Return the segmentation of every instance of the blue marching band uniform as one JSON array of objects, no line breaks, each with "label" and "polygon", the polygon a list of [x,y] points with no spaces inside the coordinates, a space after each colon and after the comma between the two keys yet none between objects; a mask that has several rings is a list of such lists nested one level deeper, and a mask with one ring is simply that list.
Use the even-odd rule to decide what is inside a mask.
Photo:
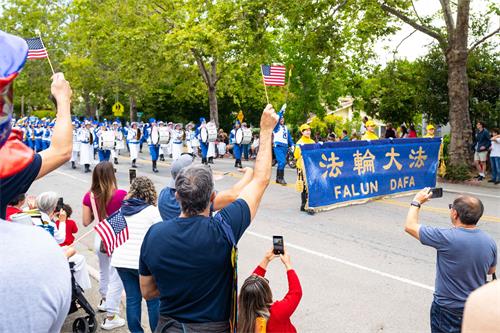
[{"label": "blue marching band uniform", "polygon": [[233,145],[233,155],[235,159],[235,165],[233,166],[237,167],[242,168],[241,155],[242,157],[242,145],[237,143],[236,140],[236,134],[237,130],[241,127],[240,121],[236,121],[230,133],[229,140],[231,145]]},{"label": "blue marching band uniform", "polygon": [[294,147],[294,142],[292,137],[287,127],[284,123],[284,112],[283,108],[278,114],[279,116],[279,120],[273,131],[273,149],[277,162],[277,169],[276,182],[283,185],[287,184],[284,178],[284,171],[287,161],[287,155],[289,147]]},{"label": "blue marching band uniform", "polygon": [[[186,151],[197,156],[199,146],[203,164],[213,163],[213,158],[215,154],[215,144],[212,133],[208,141],[206,137],[208,127],[212,132],[215,127],[212,123],[207,123],[206,119],[201,117],[197,126],[189,123],[183,131],[182,124],[176,124],[176,128],[169,129],[169,143],[165,138],[165,123],[157,121],[152,117],[147,124],[134,122],[124,127],[118,119],[112,123],[105,120],[101,123],[85,118],[82,122],[74,116],[73,121],[73,146],[71,158],[71,168],[76,169],[78,163],[82,166],[85,172],[91,172],[90,166],[96,163],[96,154],[99,162],[112,160],[117,165],[120,150],[126,148],[130,153],[132,167],[136,168],[136,161],[141,143],[147,142],[151,158],[153,172],[158,172],[157,163],[158,158],[163,156],[166,151],[174,158]],[[25,144],[36,152],[40,152],[48,148],[51,142],[55,120],[33,117],[25,117],[15,121],[13,119],[13,125],[23,131]],[[242,145],[236,143],[236,130],[241,126],[238,121],[231,132],[230,138],[232,143],[236,167],[242,167],[241,160],[243,149]],[[163,139],[160,141],[160,131],[163,131]]]}]

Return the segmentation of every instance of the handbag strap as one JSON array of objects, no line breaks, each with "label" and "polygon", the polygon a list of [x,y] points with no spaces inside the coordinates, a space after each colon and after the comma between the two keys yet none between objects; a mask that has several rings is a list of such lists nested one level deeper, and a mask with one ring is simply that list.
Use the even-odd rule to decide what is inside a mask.
[{"label": "handbag strap", "polygon": [[90,191],[90,198],[92,210],[94,216],[94,220],[97,224],[100,221],[98,213],[96,204],[95,199],[93,192]]}]

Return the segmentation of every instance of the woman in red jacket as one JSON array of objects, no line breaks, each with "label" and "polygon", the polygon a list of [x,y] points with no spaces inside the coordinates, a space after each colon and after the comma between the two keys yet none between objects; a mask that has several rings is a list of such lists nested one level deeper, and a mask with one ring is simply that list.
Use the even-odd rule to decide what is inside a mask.
[{"label": "woman in red jacket", "polygon": [[302,291],[300,282],[295,272],[291,267],[290,258],[287,251],[283,254],[279,256],[287,271],[289,290],[283,300],[272,302],[272,294],[268,281],[265,277],[266,269],[270,261],[277,257],[272,250],[270,250],[250,277],[246,279],[241,289],[239,297],[238,332],[243,333],[249,333],[264,332],[271,333],[276,332],[285,333],[292,332],[297,332],[290,320],[302,297]]}]

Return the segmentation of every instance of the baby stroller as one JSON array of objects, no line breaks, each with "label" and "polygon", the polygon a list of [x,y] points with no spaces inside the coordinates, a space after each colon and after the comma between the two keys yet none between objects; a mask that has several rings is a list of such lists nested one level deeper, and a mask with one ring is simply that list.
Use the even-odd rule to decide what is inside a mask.
[{"label": "baby stroller", "polygon": [[86,299],[84,295],[83,290],[80,286],[76,281],[74,275],[74,269],[75,263],[69,262],[71,272],[72,294],[72,298],[70,308],[68,315],[77,311],[81,308],[85,311],[87,315],[83,317],[79,317],[74,320],[72,327],[73,332],[78,333],[93,333],[96,331],[97,327],[95,312],[92,307]]}]

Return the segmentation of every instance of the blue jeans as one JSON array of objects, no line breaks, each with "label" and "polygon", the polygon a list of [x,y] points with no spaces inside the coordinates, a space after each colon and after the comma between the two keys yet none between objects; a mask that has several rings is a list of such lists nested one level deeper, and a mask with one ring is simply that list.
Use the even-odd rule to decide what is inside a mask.
[{"label": "blue jeans", "polygon": [[430,314],[431,326],[431,333],[460,333],[463,317],[463,312],[459,310],[450,309],[440,306],[435,302],[433,302],[431,308]]},{"label": "blue jeans", "polygon": [[[141,325],[141,314],[142,310],[141,308],[142,298],[139,281],[139,273],[137,269],[120,268],[116,268],[125,288],[126,296],[126,311],[128,328],[133,333],[139,332],[143,333],[144,331]],[[159,298],[155,298],[147,301],[148,314],[151,331],[154,332],[158,323],[159,315]]]},{"label": "blue jeans", "polygon": [[491,166],[492,180],[497,181],[497,182],[500,181],[500,157],[490,157]]}]

